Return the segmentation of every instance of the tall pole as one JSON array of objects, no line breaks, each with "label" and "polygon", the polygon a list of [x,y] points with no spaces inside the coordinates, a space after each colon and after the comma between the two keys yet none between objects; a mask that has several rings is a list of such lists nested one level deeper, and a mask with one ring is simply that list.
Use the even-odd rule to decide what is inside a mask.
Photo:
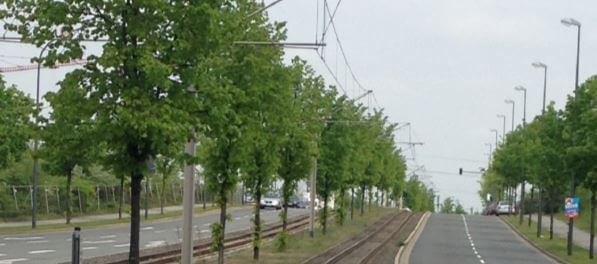
[{"label": "tall pole", "polygon": [[490,131],[495,133],[495,146],[497,150],[498,144],[498,135],[499,131],[498,133],[497,129],[493,129]]},{"label": "tall pole", "polygon": [[[184,170],[183,215],[183,238],[181,250],[181,264],[192,264],[193,227],[193,223],[194,189],[194,184],[195,166],[192,164],[185,164]],[[185,147],[185,153],[193,157],[194,157],[196,152],[195,143],[195,131],[192,131],[188,142]]]},{"label": "tall pole", "polygon": [[[521,185],[521,198],[519,214],[519,225],[522,225],[523,221],[524,209],[525,188],[525,184],[526,182],[523,176],[523,179]],[[517,86],[514,90],[521,91],[522,91],[524,96],[523,101],[523,117],[522,121],[523,125],[523,128],[526,127],[526,113],[527,93],[527,89],[521,86]],[[525,176],[526,178],[526,170],[523,166],[523,170],[522,172],[524,177]]]},{"label": "tall pole", "polygon": [[506,135],[506,116],[504,115],[498,115],[498,118],[502,118],[503,120],[502,141],[502,145],[505,141]]},{"label": "tall pole", "polygon": [[[573,19],[565,19],[561,21],[564,25],[569,26],[577,26],[577,47],[576,62],[575,83],[575,87],[574,91],[575,95],[574,97],[575,103],[575,108],[576,106],[577,94],[579,86],[579,63],[580,47],[581,27],[581,23]],[[574,219],[569,217],[568,230],[567,251],[567,255],[572,255],[572,247],[573,233]],[[571,189],[570,196],[574,198],[576,191],[576,187],[575,176],[574,171],[571,175]],[[577,142],[573,136],[572,141],[573,146],[575,146]]]},{"label": "tall pole", "polygon": [[310,181],[310,229],[309,233],[311,238],[315,237],[314,236],[314,232],[315,212],[315,206],[316,188],[317,166],[317,158],[313,156],[312,163],[312,169]]},{"label": "tall pole", "polygon": [[[37,134],[34,141],[33,162],[33,166],[32,189],[32,228],[36,228],[37,216],[37,189],[39,178],[39,161],[38,156],[39,140]],[[50,41],[43,47],[38,58],[37,69],[37,74],[36,97],[36,116],[35,121],[36,127],[39,127],[39,115],[41,110],[40,107],[40,74],[42,58],[43,54],[48,47],[53,41]]]}]

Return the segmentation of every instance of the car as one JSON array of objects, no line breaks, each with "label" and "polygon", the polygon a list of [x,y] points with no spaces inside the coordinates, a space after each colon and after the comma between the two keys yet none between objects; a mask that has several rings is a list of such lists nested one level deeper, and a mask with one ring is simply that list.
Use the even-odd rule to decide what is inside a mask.
[{"label": "car", "polygon": [[508,201],[501,201],[497,204],[496,211],[496,215],[505,214],[513,214],[515,213],[515,209],[513,206],[511,209],[511,206]]},{"label": "car", "polygon": [[282,209],[282,205],[281,200],[279,196],[271,195],[265,195],[260,201],[260,209],[273,208],[277,210],[278,210]]}]

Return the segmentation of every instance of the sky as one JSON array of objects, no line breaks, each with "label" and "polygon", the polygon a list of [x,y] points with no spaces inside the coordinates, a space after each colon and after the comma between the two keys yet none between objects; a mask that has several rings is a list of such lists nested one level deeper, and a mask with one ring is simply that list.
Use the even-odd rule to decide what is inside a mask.
[{"label": "sky", "polygon": [[[541,112],[543,85],[543,71],[530,66],[533,61],[541,61],[548,65],[547,98],[561,108],[565,105],[567,95],[573,91],[576,53],[576,29],[563,26],[560,22],[561,18],[572,17],[582,23],[580,74],[580,82],[597,73],[597,2],[590,0],[561,1],[549,0],[503,1],[485,0],[460,0],[456,1],[424,0],[341,0],[334,22],[342,46],[355,75],[364,88],[373,90],[374,95],[363,98],[360,102],[373,108],[382,108],[392,122],[409,122],[412,141],[425,143],[414,151],[407,145],[402,145],[411,170],[424,165],[424,170],[417,171],[421,178],[435,189],[442,199],[449,197],[456,199],[466,208],[482,209],[479,194],[479,175],[475,173],[458,174],[459,167],[471,172],[487,166],[489,148],[486,143],[495,144],[495,138],[490,129],[502,130],[502,121],[495,116],[502,113],[507,116],[507,131],[511,128],[512,107],[504,102],[505,98],[516,100],[515,125],[522,124],[523,94],[512,89],[519,84],[527,88],[527,121]],[[277,21],[287,21],[288,42],[315,42],[317,36],[321,40],[324,0],[284,0],[268,10],[269,17]],[[326,34],[323,57],[349,97],[356,97],[362,93],[348,73],[332,28]],[[0,67],[29,64],[29,58],[38,55],[39,48],[0,42]],[[286,54],[287,60],[297,55],[306,60],[332,85],[336,83],[315,50],[288,50]],[[30,94],[35,95],[35,71],[4,73],[5,80]],[[55,85],[73,67],[41,71],[41,94],[57,89]],[[409,141],[409,128],[396,131],[397,141]],[[339,0],[327,0],[332,11]],[[90,44],[90,50],[99,50],[101,44]]]}]

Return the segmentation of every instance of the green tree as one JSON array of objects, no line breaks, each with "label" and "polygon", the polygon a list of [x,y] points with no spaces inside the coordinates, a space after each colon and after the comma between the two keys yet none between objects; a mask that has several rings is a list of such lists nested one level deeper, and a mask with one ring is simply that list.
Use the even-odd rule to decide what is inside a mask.
[{"label": "green tree", "polygon": [[72,215],[71,202],[73,169],[78,166],[86,170],[97,160],[100,149],[100,147],[92,140],[98,136],[94,134],[92,115],[95,111],[89,107],[93,105],[81,105],[77,102],[83,97],[86,91],[77,86],[77,82],[62,82],[60,90],[55,93],[53,92],[46,94],[45,98],[49,102],[52,109],[50,116],[42,130],[41,138],[44,143],[41,150],[42,155],[47,165],[46,169],[50,174],[67,177],[66,182],[66,224],[70,224]]},{"label": "green tree", "polygon": [[31,136],[31,127],[32,129],[31,117],[34,112],[34,103],[30,98],[13,86],[6,86],[0,75],[0,169],[6,168],[11,163],[20,159],[22,153],[28,149],[28,142]]}]

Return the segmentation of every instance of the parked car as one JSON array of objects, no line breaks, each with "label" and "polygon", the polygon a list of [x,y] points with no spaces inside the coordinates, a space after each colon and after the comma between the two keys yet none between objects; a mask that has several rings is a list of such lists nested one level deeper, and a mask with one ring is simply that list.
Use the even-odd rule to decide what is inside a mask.
[{"label": "parked car", "polygon": [[497,215],[497,203],[491,203],[486,207],[484,211],[484,215]]},{"label": "parked car", "polygon": [[515,214],[515,207],[512,206],[512,208],[508,201],[500,201],[497,206],[496,211],[496,215],[505,214]]},{"label": "parked car", "polygon": [[260,207],[261,209],[272,208],[279,210],[282,208],[281,198],[279,196],[273,195],[265,195],[260,201]]}]

